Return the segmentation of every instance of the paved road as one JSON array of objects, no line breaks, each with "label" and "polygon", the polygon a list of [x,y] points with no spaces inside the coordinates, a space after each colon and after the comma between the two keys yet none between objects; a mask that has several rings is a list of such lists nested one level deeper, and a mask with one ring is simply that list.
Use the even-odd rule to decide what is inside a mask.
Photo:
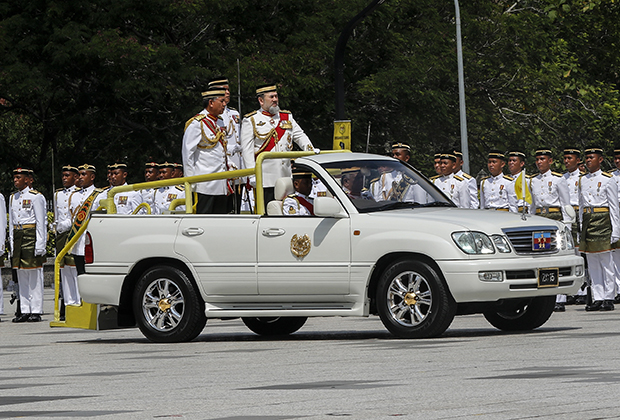
[{"label": "paved road", "polygon": [[[493,329],[480,315],[459,317],[442,338],[412,341],[392,338],[377,318],[338,318],[310,319],[304,328],[287,339],[270,340],[254,336],[239,320],[212,321],[194,342],[182,344],[153,344],[146,341],[137,329],[98,332],[49,327],[48,323],[14,325],[5,314],[0,325],[0,418],[161,419],[331,419],[335,418],[370,419],[408,418],[413,419],[604,419],[620,417],[620,311],[604,313],[585,313],[582,307],[570,306],[565,313],[555,314],[543,328],[526,334],[506,334]],[[51,320],[51,291],[46,291],[47,321]]]}]

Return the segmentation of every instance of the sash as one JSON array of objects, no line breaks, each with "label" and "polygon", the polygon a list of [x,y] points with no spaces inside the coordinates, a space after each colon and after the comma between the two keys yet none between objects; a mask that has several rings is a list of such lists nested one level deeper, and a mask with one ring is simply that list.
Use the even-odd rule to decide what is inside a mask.
[{"label": "sash", "polygon": [[70,241],[87,219],[91,208],[96,198],[100,193],[105,190],[95,189],[91,194],[85,201],[79,209],[75,217],[74,223],[71,229],[67,238],[66,243]]},{"label": "sash", "polygon": [[308,209],[312,216],[314,216],[313,205],[314,204],[309,203],[306,199],[300,196],[297,196],[295,197],[299,203]]},{"label": "sash", "polygon": [[263,144],[255,154],[255,159],[261,152],[268,152],[272,150],[276,145],[280,138],[282,138],[286,130],[287,129],[281,128],[282,121],[288,121],[289,117],[289,114],[280,112],[280,122],[276,128],[272,130],[273,134]]}]

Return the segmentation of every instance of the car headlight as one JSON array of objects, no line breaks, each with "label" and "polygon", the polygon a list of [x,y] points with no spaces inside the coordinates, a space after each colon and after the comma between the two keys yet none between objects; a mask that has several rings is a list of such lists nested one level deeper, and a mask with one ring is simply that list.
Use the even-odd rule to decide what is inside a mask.
[{"label": "car headlight", "polygon": [[495,254],[495,249],[491,240],[486,234],[479,232],[454,232],[452,235],[453,240],[461,250],[467,254]]},{"label": "car headlight", "polygon": [[562,250],[567,250],[574,249],[574,244],[571,231],[566,225],[563,229],[558,229],[556,233],[557,247]]},{"label": "car headlight", "polygon": [[495,246],[500,253],[509,253],[511,252],[511,248],[507,240],[504,236],[500,235],[492,235],[492,239]]}]

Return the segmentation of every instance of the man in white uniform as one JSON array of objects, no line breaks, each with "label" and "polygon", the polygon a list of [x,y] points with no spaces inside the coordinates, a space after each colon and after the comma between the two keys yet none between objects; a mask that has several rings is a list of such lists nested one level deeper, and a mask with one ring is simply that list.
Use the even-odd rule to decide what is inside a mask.
[{"label": "man in white uniform", "polygon": [[[127,191],[125,192],[114,194],[114,203],[116,207],[116,214],[132,214],[142,202],[142,196],[140,192],[136,191]],[[112,187],[127,185],[126,179],[128,175],[127,169],[127,165],[123,163],[115,163],[107,167],[110,171],[110,182]]]},{"label": "man in white uniform", "polygon": [[[616,291],[616,295],[614,299],[614,303],[620,303],[620,241],[612,245],[612,255],[614,260],[615,270]],[[614,179],[619,186],[619,195],[620,193],[620,148],[614,148],[614,163],[617,169],[612,172]]]},{"label": "man in white uniform", "polygon": [[27,185],[29,174],[29,170],[17,167],[14,171],[14,184],[18,191],[11,196],[9,206],[9,235],[12,259],[12,267],[17,270],[21,310],[21,315],[14,318],[12,322],[40,322],[43,311],[43,264],[46,254],[47,224],[46,201],[42,194]]},{"label": "man in white uniform", "polygon": [[[145,170],[144,174],[145,182],[152,182],[158,180],[159,172],[159,168],[157,163],[153,162],[147,162],[145,165]],[[154,205],[154,200],[155,188],[148,188],[140,191],[142,202],[148,204],[151,210],[151,214],[155,214]],[[141,210],[141,214],[146,214],[146,211]]]},{"label": "man in white uniform", "polygon": [[475,209],[479,208],[478,189],[476,179],[462,170],[463,162],[462,156],[463,158],[462,152],[458,150],[454,150],[454,155],[456,155],[456,164],[454,170],[454,174],[466,180],[469,193],[470,203],[470,208]]},{"label": "man in white uniform", "polygon": [[[223,120],[221,116],[225,109],[225,90],[218,88],[212,88],[202,93],[204,109],[198,114],[187,121],[183,138],[182,156],[185,176],[194,176],[221,172],[229,170],[226,131]],[[232,200],[233,186],[231,180],[224,179],[194,184],[198,199],[195,211],[200,214],[225,214],[232,211]]]},{"label": "man in white uniform", "polygon": [[[579,193],[580,177],[586,173],[580,171],[581,157],[581,152],[579,148],[575,147],[568,147],[563,150],[564,156],[564,164],[567,171],[562,175],[567,183],[569,192],[570,202],[576,213],[576,218],[572,225],[571,230],[573,241],[575,248],[576,255],[581,255],[578,248],[579,244],[580,223],[581,215],[579,212]],[[575,296],[567,296],[567,300],[566,304],[586,304],[586,290],[587,282],[584,283]]]},{"label": "man in white uniform", "polygon": [[516,211],[516,198],[511,191],[513,184],[513,179],[502,172],[505,166],[505,155],[498,150],[491,150],[488,155],[487,165],[491,176],[482,179],[480,187],[480,209],[491,209],[501,211]]},{"label": "man in white uniform", "polygon": [[[5,251],[6,231],[6,225],[7,221],[6,212],[6,203],[3,194],[0,194],[0,258],[4,255]],[[3,284],[2,279],[0,277],[0,315],[5,313],[4,312]]]},{"label": "man in white uniform", "polygon": [[601,170],[601,165],[604,159],[603,154],[603,149],[598,147],[589,147],[584,151],[585,157],[585,163],[589,173],[580,178],[580,212],[582,220],[579,249],[586,254],[587,261],[592,285],[591,286],[593,302],[585,307],[586,311],[609,311],[614,309],[613,301],[615,296],[615,274],[613,258],[611,251],[612,244],[620,240],[620,220],[618,194],[618,186],[612,175]]},{"label": "man in white uniform", "polygon": [[[227,147],[227,158],[229,170],[235,170],[243,168],[241,152],[240,133],[240,115],[237,110],[229,106],[231,98],[228,79],[222,75],[209,82],[209,88],[217,88],[225,90],[225,109],[221,116],[225,128]],[[237,179],[231,180],[234,186],[233,207],[236,214],[240,214],[241,202],[241,189],[246,179]]]},{"label": "man in white uniform", "polygon": [[470,194],[468,188],[468,184],[465,179],[454,174],[457,156],[451,151],[442,153],[440,157],[440,167],[442,171],[442,175],[438,177],[433,177],[432,179],[435,185],[441,190],[460,208],[470,208]]},{"label": "man in white uniform", "polygon": [[[523,170],[525,166],[525,161],[526,157],[525,153],[519,150],[514,149],[507,152],[506,155],[508,159],[507,164],[508,170],[510,175],[513,179],[513,186],[510,193],[514,195],[514,199],[516,202],[516,211],[520,213],[524,212],[527,213],[529,212],[529,203],[522,199],[517,199],[515,189],[514,187],[518,177]],[[528,180],[525,181],[529,184]],[[515,211],[512,208],[511,211]]]},{"label": "man in white uniform", "polygon": [[[72,216],[72,220],[74,221],[80,209],[84,203],[96,189],[94,182],[96,175],[96,166],[88,164],[84,164],[78,167],[80,175],[77,184],[77,188],[70,198],[70,211]],[[78,275],[85,273],[85,262],[84,258],[85,252],[85,233],[77,241],[71,251],[71,256],[73,257]],[[91,210],[97,210],[100,200],[106,197],[108,186],[106,189],[100,192],[91,206]],[[80,301],[79,294],[75,300]]]},{"label": "man in white uniform", "polygon": [[[56,232],[56,253],[58,254],[66,245],[73,218],[70,209],[70,198],[77,188],[75,184],[79,178],[79,169],[70,165],[67,165],[62,168],[62,182],[63,188],[56,190],[54,197],[54,224]],[[80,305],[79,299],[76,302],[77,290],[77,272],[74,260],[71,256],[67,254],[60,263],[60,277],[61,281],[60,320],[64,320],[65,314],[65,305]]]},{"label": "man in white uniform", "polygon": [[[535,151],[536,165],[540,173],[531,178],[530,182],[532,197],[532,205],[530,208],[530,213],[558,221],[562,221],[570,229],[574,220],[574,210],[568,213],[566,208],[570,205],[570,197],[567,184],[565,179],[561,174],[551,171],[551,166],[553,163],[552,151],[548,147],[543,147]],[[555,312],[565,312],[566,295],[562,294],[556,296]]]},{"label": "man in white uniform", "polygon": [[313,205],[313,198],[309,197],[312,191],[312,176],[311,172],[293,169],[293,185],[295,192],[286,197],[283,202],[283,215],[308,216],[314,216]]},{"label": "man in white uniform", "polygon": [[[176,185],[178,186],[167,186],[158,188],[155,192],[154,197],[154,207],[153,214],[162,214],[170,209],[170,205],[173,200],[185,198],[184,186]],[[158,180],[172,179],[175,172],[175,164],[173,163],[163,162],[165,163],[160,164],[159,176]],[[185,211],[185,206],[179,206],[174,210]]]},{"label": "man in white uniform", "polygon": [[[275,151],[293,151],[293,141],[304,151],[313,150],[313,145],[307,136],[295,120],[290,112],[280,109],[277,90],[275,85],[263,85],[256,89],[257,98],[260,106],[258,110],[245,115],[241,129],[241,137],[242,155],[245,168],[255,168],[256,157],[262,152]],[[263,184],[265,204],[274,199],[274,188],[277,178],[292,176],[290,159],[273,159],[263,162]]]}]

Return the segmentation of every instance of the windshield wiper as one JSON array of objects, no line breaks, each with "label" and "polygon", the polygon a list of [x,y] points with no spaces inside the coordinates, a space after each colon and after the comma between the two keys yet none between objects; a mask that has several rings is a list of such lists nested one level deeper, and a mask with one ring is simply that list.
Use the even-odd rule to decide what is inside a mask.
[{"label": "windshield wiper", "polygon": [[448,202],[434,201],[436,202],[426,203],[421,205],[421,206],[426,207],[454,207],[456,206],[452,203]]}]

